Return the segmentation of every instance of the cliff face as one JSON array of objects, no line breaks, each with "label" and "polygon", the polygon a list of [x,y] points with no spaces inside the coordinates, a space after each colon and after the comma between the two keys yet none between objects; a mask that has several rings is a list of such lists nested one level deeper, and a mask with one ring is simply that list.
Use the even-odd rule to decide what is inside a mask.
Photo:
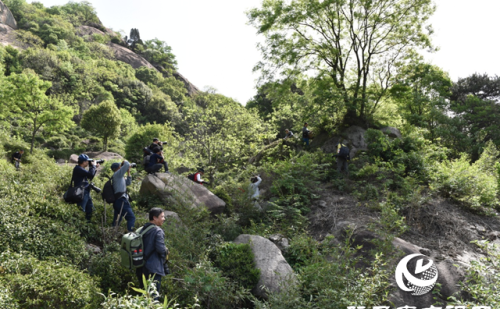
[{"label": "cliff face", "polygon": [[3,24],[8,26],[15,30],[16,28],[17,30],[17,23],[14,17],[11,12],[5,4],[0,0],[0,24]]}]

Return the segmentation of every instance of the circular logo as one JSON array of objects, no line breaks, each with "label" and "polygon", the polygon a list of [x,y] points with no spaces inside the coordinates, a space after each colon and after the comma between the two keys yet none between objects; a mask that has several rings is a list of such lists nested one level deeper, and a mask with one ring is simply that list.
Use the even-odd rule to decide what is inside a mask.
[{"label": "circular logo", "polygon": [[[398,263],[395,274],[396,283],[401,290],[408,292],[412,292],[412,295],[417,296],[426,294],[432,290],[438,278],[438,271],[432,260],[429,259],[421,254],[412,254],[405,257]],[[424,257],[417,260],[412,274],[408,268],[410,261],[417,257]],[[428,260],[427,264],[423,265],[424,261],[424,258]]]}]

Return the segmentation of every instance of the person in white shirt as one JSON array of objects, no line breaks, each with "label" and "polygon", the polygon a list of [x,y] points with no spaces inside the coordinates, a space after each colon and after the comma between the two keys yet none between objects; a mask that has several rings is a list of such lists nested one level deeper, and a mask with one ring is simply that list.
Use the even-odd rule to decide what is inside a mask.
[{"label": "person in white shirt", "polygon": [[258,202],[260,195],[259,185],[261,184],[262,180],[259,174],[258,176],[253,177],[250,179],[251,183],[249,187],[249,196],[253,203],[255,208],[259,209],[260,210],[262,209]]},{"label": "person in white shirt", "polygon": [[194,176],[194,181],[202,185],[204,185],[202,184],[206,182],[202,179],[201,180],[201,175],[205,174],[204,173],[204,169],[202,168],[198,168],[197,174],[196,172]]}]

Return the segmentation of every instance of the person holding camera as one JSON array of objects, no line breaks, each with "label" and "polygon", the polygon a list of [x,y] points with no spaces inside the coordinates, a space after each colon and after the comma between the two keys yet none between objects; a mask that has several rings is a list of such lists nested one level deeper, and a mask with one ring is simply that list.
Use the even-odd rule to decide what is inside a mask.
[{"label": "person holding camera", "polygon": [[260,210],[262,209],[258,202],[260,195],[259,185],[261,184],[262,180],[259,174],[250,179],[251,183],[249,187],[249,196],[253,203],[255,208],[259,209]]},{"label": "person holding camera", "polygon": [[[153,148],[153,155],[150,156],[150,161],[148,166],[145,170],[150,174],[154,174],[160,170],[165,165],[161,162],[164,162],[164,159],[160,152],[159,148],[155,148],[154,150]],[[168,172],[168,170],[165,171]]]},{"label": "person holding camera", "polygon": [[[85,186],[84,197],[82,202],[76,204],[85,212],[85,216],[86,220],[90,223],[94,207],[92,199],[90,193],[91,186],[89,180],[93,179],[96,173],[96,169],[100,164],[93,161],[89,161],[89,157],[85,154],[81,154],[78,158],[78,163],[73,170],[73,174],[72,177],[74,182],[74,186],[77,187],[83,184]],[[89,167],[88,172],[85,168]]]},{"label": "person holding camera", "polygon": [[[160,162],[164,168],[166,173],[168,173],[168,165],[166,161],[164,160],[163,151],[163,146],[161,145],[165,145],[168,143],[166,142],[161,142],[158,138],[154,138],[153,141],[153,142],[149,147],[149,148],[153,153],[154,155],[155,151],[153,150],[157,149],[159,150],[159,154],[162,158]],[[155,164],[157,163],[155,160]],[[159,170],[159,169],[155,171],[155,172]],[[150,159],[151,161],[151,156]]]},{"label": "person holding camera", "polygon": [[[112,163],[111,168],[114,173],[112,177],[112,183],[115,196],[115,201],[113,204],[114,213],[113,222],[113,226],[119,225],[124,216],[127,223],[127,229],[129,232],[134,230],[135,219],[135,215],[130,204],[130,198],[127,192],[126,187],[130,185],[132,180],[130,173],[131,164],[128,161],[124,160],[121,164],[117,163]],[[126,179],[124,178],[126,173],[127,175]]]},{"label": "person holding camera", "polygon": [[151,226],[155,226],[142,236],[144,248],[144,258],[145,262],[144,266],[136,269],[136,274],[141,288],[144,289],[142,276],[144,275],[147,280],[150,276],[155,281],[158,294],[156,295],[155,300],[159,298],[162,277],[170,273],[167,262],[168,260],[168,250],[165,244],[165,235],[161,227],[165,221],[165,216],[164,211],[160,208],[152,208],[149,212],[149,218],[150,222],[145,224],[141,229],[141,231],[146,229]]},{"label": "person holding camera", "polygon": [[302,140],[306,145],[308,148],[310,140],[310,135],[311,131],[308,128],[308,123],[304,123],[304,127],[302,129]]}]

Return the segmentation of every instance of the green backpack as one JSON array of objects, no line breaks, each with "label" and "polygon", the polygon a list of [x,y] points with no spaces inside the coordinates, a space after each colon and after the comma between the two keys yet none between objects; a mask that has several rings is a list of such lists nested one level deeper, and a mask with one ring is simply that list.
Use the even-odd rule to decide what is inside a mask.
[{"label": "green backpack", "polygon": [[144,254],[143,240],[142,236],[150,230],[155,227],[155,225],[151,225],[144,229],[144,227],[139,228],[136,232],[130,232],[122,236],[120,253],[121,257],[121,265],[126,268],[133,270],[137,268],[143,267],[145,263]]}]

